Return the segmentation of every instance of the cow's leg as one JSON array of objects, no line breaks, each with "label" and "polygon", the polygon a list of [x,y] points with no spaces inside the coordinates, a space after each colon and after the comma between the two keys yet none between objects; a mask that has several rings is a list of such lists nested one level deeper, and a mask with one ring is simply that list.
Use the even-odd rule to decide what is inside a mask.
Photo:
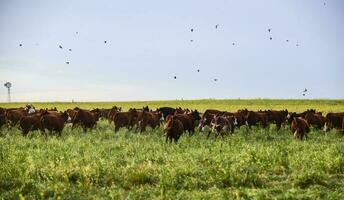
[{"label": "cow's leg", "polygon": [[211,133],[211,131],[208,131],[207,137],[208,139]]},{"label": "cow's leg", "polygon": [[29,130],[27,129],[23,129],[22,131],[22,135],[25,136],[28,134]]},{"label": "cow's leg", "polygon": [[118,132],[119,130],[119,126],[115,126],[115,132]]},{"label": "cow's leg", "polygon": [[277,131],[279,131],[281,127],[281,122],[276,122]]}]

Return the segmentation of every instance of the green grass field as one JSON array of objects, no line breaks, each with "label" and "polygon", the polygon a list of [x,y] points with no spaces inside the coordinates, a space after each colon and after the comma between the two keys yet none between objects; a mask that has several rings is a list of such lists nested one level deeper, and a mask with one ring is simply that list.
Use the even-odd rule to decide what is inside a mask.
[{"label": "green grass field", "polygon": [[[22,136],[17,128],[10,129],[2,128],[0,136],[0,199],[159,199],[344,199],[344,139],[336,129],[325,134],[324,131],[312,129],[307,141],[298,141],[293,139],[288,127],[276,132],[274,124],[266,129],[255,127],[249,131],[245,126],[235,130],[234,135],[223,139],[208,138],[197,133],[193,136],[183,135],[177,144],[166,144],[163,136],[162,129],[150,130],[142,134],[124,129],[115,134],[114,125],[102,120],[95,129],[90,132],[85,133],[80,129],[71,130],[70,123],[65,127],[62,137],[51,136],[45,139],[38,131],[30,133],[27,138]],[[33,103],[38,107],[56,107],[61,110],[78,106],[82,108],[109,107],[116,105],[124,108],[135,107],[139,108],[145,105],[155,108],[161,106],[186,107],[203,111],[210,108],[232,111],[243,108],[253,109],[287,109],[291,111],[303,111],[309,108],[314,108],[325,113],[330,112],[344,112],[344,100],[196,100],[190,101],[115,102],[97,103]],[[25,105],[25,103],[0,104],[0,107],[16,107]]]}]

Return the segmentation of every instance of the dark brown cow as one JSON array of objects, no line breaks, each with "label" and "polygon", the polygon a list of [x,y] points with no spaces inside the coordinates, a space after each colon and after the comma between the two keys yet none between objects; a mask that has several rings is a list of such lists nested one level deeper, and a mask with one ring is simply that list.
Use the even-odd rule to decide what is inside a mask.
[{"label": "dark brown cow", "polygon": [[291,125],[291,130],[294,136],[294,138],[297,138],[303,140],[304,137],[307,138],[307,135],[310,131],[309,125],[308,125],[307,121],[299,117],[294,117],[292,122]]},{"label": "dark brown cow", "polygon": [[344,119],[343,117],[342,124],[342,134],[344,137]]},{"label": "dark brown cow", "polygon": [[[188,114],[175,114],[174,116],[173,114],[174,118],[174,119],[178,119],[183,125],[184,131],[188,131],[190,135],[191,134],[195,133],[194,132],[194,124],[192,120]],[[172,116],[173,115],[169,115],[165,120],[165,122],[166,122],[172,118]]]},{"label": "dark brown cow", "polygon": [[288,110],[283,110],[279,111],[273,110],[269,110],[264,112],[267,114],[268,120],[271,123],[275,123],[278,131],[279,130],[280,130],[282,123],[286,121],[288,114]]},{"label": "dark brown cow", "polygon": [[6,111],[6,109],[0,107],[0,115],[5,115]]},{"label": "dark brown cow", "polygon": [[195,110],[193,110],[189,111],[191,110],[185,111],[188,113],[186,113],[189,117],[191,120],[193,124],[194,129],[198,123],[199,125],[199,121],[201,120],[201,118],[200,114],[197,109]]},{"label": "dark brown cow", "polygon": [[220,113],[222,113],[222,111],[210,109],[207,109],[203,114],[200,120],[199,126],[200,132],[204,132],[205,126],[209,126],[214,115],[216,115]]},{"label": "dark brown cow", "polygon": [[145,131],[147,126],[149,126],[153,129],[160,126],[160,122],[161,114],[160,112],[152,112],[142,111],[141,118],[139,122],[140,130],[140,132],[144,132]]},{"label": "dark brown cow", "polygon": [[[227,134],[230,133],[231,135],[234,131],[234,123],[235,119],[234,116],[223,116],[215,115],[212,120],[211,123],[212,132],[217,136],[221,136],[222,137]],[[208,138],[211,132],[209,132],[207,136]]]},{"label": "dark brown cow", "polygon": [[341,113],[328,113],[325,118],[325,121],[324,130],[327,131],[333,128],[340,129],[341,129],[342,125],[342,121],[344,117],[344,113],[343,112]]},{"label": "dark brown cow", "polygon": [[309,125],[312,125],[320,129],[324,127],[325,123],[325,119],[322,115],[317,113],[312,113],[310,112],[306,114],[304,119],[306,120]]},{"label": "dark brown cow", "polygon": [[6,122],[5,114],[0,114],[0,130],[2,127],[3,126],[7,123]]},{"label": "dark brown cow", "polygon": [[65,112],[67,112],[69,116],[70,121],[71,123],[73,118],[74,120],[75,115],[76,115],[78,110],[81,110],[77,107],[73,108],[75,109],[67,109],[67,111]]},{"label": "dark brown cow", "polygon": [[108,113],[107,118],[110,124],[113,120],[114,122],[114,116],[116,113],[121,112],[122,108],[121,107],[113,106]]},{"label": "dark brown cow", "polygon": [[246,117],[246,126],[247,124],[250,128],[253,125],[261,124],[263,127],[263,128],[267,127],[268,123],[268,115],[266,113],[260,112],[249,111]]},{"label": "dark brown cow", "polygon": [[72,129],[74,128],[76,124],[80,124],[85,132],[87,131],[87,129],[93,129],[99,119],[99,113],[96,111],[91,111],[93,112],[86,110],[81,109],[77,111],[77,112],[72,120]]},{"label": "dark brown cow", "polygon": [[44,113],[35,113],[35,114],[24,116],[21,118],[20,123],[19,122],[22,132],[23,136],[26,136],[29,132],[30,131],[38,130],[42,130],[41,118],[43,114]]},{"label": "dark brown cow", "polygon": [[14,126],[15,126],[19,123],[21,118],[24,116],[28,115],[28,112],[26,110],[22,109],[9,109],[11,110],[6,110],[6,112],[5,117],[8,124],[13,127]]},{"label": "dark brown cow", "polygon": [[6,120],[5,116],[6,110],[5,109],[0,107],[0,130],[2,126],[6,124]]},{"label": "dark brown cow", "polygon": [[101,119],[108,119],[109,114],[111,110],[112,109],[108,109],[102,108],[100,109],[99,110],[99,114]]},{"label": "dark brown cow", "polygon": [[168,119],[169,118],[165,123],[164,125],[164,129],[166,140],[167,143],[169,139],[170,142],[172,142],[172,138],[176,143],[178,141],[184,130],[183,123],[174,116],[172,115],[168,115]]},{"label": "dark brown cow", "polygon": [[[314,109],[307,109],[307,110],[301,113],[292,112],[288,113],[287,118],[288,123],[291,123],[293,121],[294,117],[298,117],[305,118],[305,117],[308,113],[312,113],[315,114],[316,112],[316,110]],[[317,113],[320,114],[322,113]]]},{"label": "dark brown cow", "polygon": [[69,117],[69,115],[66,111],[62,113],[53,113],[47,114],[42,116],[41,119],[42,132],[46,132],[45,131],[46,128],[50,133],[50,134],[54,131],[55,131],[61,136],[62,131],[64,127],[65,123]]},{"label": "dark brown cow", "polygon": [[135,110],[137,109],[131,109],[127,112],[116,112],[113,117],[113,119],[115,127],[115,132],[117,132],[120,128],[124,127],[128,127],[126,128],[130,129],[134,126],[136,121],[138,117],[138,112]]}]

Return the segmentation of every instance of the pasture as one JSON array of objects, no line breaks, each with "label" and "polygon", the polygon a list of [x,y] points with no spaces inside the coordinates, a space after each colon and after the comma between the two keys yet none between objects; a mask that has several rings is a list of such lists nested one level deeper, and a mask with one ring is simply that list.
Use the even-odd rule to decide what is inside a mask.
[{"label": "pasture", "polygon": [[[141,134],[123,129],[114,134],[114,125],[101,120],[95,129],[86,133],[79,129],[71,130],[70,123],[66,126],[61,137],[53,136],[43,137],[38,130],[31,133],[25,138],[17,128],[2,128],[0,135],[0,199],[160,199],[344,199],[344,139],[336,129],[325,134],[322,130],[312,129],[306,141],[294,140],[287,125],[277,132],[274,124],[266,128],[254,127],[250,130],[245,126],[235,130],[234,135],[221,138],[207,137],[198,133],[192,136],[184,134],[177,143],[167,144],[163,135],[162,127],[154,130],[149,129]],[[344,100],[274,100],[259,99],[255,100],[212,100],[124,102],[76,103],[32,103],[38,108],[57,107],[60,111],[77,106],[88,109],[97,108],[109,108],[114,105],[119,106],[126,110],[132,107],[140,108],[146,105],[153,109],[161,106],[182,107],[203,111],[210,108],[231,111],[246,108],[253,110],[264,109],[286,109],[297,112],[312,108],[324,112],[344,112]],[[0,104],[4,108],[24,106],[25,103]]]}]

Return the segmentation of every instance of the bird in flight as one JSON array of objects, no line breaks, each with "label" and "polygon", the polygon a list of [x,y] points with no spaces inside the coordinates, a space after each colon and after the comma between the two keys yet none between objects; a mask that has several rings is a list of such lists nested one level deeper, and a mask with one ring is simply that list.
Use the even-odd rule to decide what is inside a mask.
[{"label": "bird in flight", "polygon": [[193,42],[192,38],[190,41],[191,42]]},{"label": "bird in flight", "polygon": [[69,60],[68,62],[67,60],[66,64],[70,64]]},{"label": "bird in flight", "polygon": [[235,44],[233,41],[232,45],[234,46]]},{"label": "bird in flight", "polygon": [[189,30],[192,32],[195,30],[192,28]]},{"label": "bird in flight", "polygon": [[268,32],[271,32],[271,28],[270,29],[269,27]]},{"label": "bird in flight", "polygon": [[75,33],[78,34],[78,32]]},{"label": "bird in flight", "polygon": [[306,93],[304,92],[308,92],[307,88],[305,88],[303,92]]},{"label": "bird in flight", "polygon": [[72,51],[72,49],[69,49],[69,51]]},{"label": "bird in flight", "polygon": [[61,50],[63,48],[60,44],[59,47]]},{"label": "bird in flight", "polygon": [[178,77],[174,76],[174,80],[175,79]]},{"label": "bird in flight", "polygon": [[216,82],[219,80],[216,78],[213,80]]},{"label": "bird in flight", "polygon": [[197,69],[197,72],[200,72],[200,69]]},{"label": "bird in flight", "polygon": [[21,47],[24,45],[20,44],[18,45]]},{"label": "bird in flight", "polygon": [[216,30],[219,26],[219,24],[216,24],[215,26]]},{"label": "bird in flight", "polygon": [[287,42],[289,42],[288,38],[286,41]]},{"label": "bird in flight", "polygon": [[268,38],[271,40],[272,40],[272,37]]}]

